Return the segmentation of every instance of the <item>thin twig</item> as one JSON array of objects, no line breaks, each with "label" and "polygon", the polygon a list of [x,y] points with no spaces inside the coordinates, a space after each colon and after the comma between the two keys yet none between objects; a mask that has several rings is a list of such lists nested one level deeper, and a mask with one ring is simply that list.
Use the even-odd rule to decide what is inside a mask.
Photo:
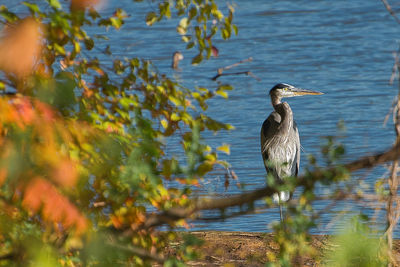
[{"label": "thin twig", "polygon": [[248,57],[250,58],[245,59],[231,65],[218,69],[218,70],[222,69],[223,70],[227,70],[237,66],[246,62],[250,62],[254,59],[252,57]]},{"label": "thin twig", "polygon": [[225,73],[218,74],[212,78],[212,80],[216,80],[221,76],[236,75],[245,74],[254,78],[258,81],[261,81],[261,79],[256,76],[250,71],[245,71],[241,72],[227,73]]},{"label": "thin twig", "polygon": [[130,252],[140,257],[141,258],[149,259],[155,261],[159,263],[164,263],[166,259],[162,256],[157,254],[152,253],[144,249],[138,247],[128,246],[124,246],[117,244],[109,244],[116,248],[120,250],[124,250],[128,252]]},{"label": "thin twig", "polygon": [[[397,73],[397,67],[399,59],[399,51],[395,52],[393,52],[393,54],[395,61],[393,65],[392,70],[391,76],[389,80],[389,84],[393,84],[395,78]],[[399,48],[400,50],[400,45]]]},{"label": "thin twig", "polygon": [[386,125],[391,114],[395,114],[393,112],[395,111],[395,107],[397,102],[397,97],[396,97],[391,106],[389,110],[384,119],[383,126],[387,126]]},{"label": "thin twig", "polygon": [[250,62],[254,59],[252,57],[248,57],[250,58],[245,59],[231,65],[224,67],[218,69],[217,71],[217,75],[216,75],[212,78],[211,79],[215,81],[216,80],[220,77],[222,76],[235,75],[245,74],[254,78],[258,81],[260,81],[261,80],[250,71],[246,71],[231,73],[223,73],[224,71],[235,67],[246,62]]},{"label": "thin twig", "polygon": [[386,0],[381,0],[383,3],[388,12],[394,17],[398,24],[399,23],[400,25],[400,19],[393,10],[389,4]]}]

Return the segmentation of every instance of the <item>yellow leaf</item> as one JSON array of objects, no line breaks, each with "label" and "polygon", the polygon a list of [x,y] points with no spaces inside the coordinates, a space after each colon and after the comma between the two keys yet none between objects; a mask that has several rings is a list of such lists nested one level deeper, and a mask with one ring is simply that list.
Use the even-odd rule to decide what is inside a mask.
[{"label": "yellow leaf", "polygon": [[188,18],[184,17],[186,18],[182,18],[180,22],[178,27],[177,28],[177,32],[182,35],[186,34],[188,25]]},{"label": "yellow leaf", "polygon": [[168,121],[164,119],[163,120],[162,118],[161,123],[165,130],[166,129],[168,128]]},{"label": "yellow leaf", "polygon": [[228,93],[226,91],[220,90],[216,90],[215,93],[225,98],[228,98]]},{"label": "yellow leaf", "polygon": [[180,119],[179,115],[175,113],[174,112],[171,116],[171,120],[175,121],[179,121]]},{"label": "yellow leaf", "polygon": [[212,153],[205,155],[205,159],[209,161],[211,162],[209,163],[214,163],[217,159],[216,155],[215,153]]},{"label": "yellow leaf", "polygon": [[216,149],[219,151],[221,151],[229,155],[230,153],[230,145],[228,144],[224,144]]}]

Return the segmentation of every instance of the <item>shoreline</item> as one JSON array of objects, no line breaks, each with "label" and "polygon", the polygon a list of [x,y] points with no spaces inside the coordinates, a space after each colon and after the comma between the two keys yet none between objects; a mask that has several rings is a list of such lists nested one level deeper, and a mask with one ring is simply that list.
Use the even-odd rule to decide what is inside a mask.
[{"label": "shoreline", "polygon": [[[210,230],[210,231],[179,232],[179,236],[189,232],[203,241],[204,239],[204,243],[199,249],[200,256],[198,260],[186,262],[188,266],[255,266],[264,266],[269,260],[273,260],[279,252],[279,246],[274,239],[274,234],[270,233],[255,232],[217,231]],[[311,246],[316,250],[316,255],[312,257],[303,257],[295,266],[321,266],[324,256],[334,250],[338,246],[331,243],[331,241],[336,235],[311,235]],[[400,240],[396,239],[393,246],[395,259],[400,263]],[[174,255],[174,245],[165,249],[165,256]]]}]

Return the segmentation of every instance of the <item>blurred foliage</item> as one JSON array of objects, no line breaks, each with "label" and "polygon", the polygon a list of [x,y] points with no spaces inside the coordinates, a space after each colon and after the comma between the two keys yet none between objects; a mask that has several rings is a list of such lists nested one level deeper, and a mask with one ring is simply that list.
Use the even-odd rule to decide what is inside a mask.
[{"label": "blurred foliage", "polygon": [[[102,52],[97,46],[98,38],[105,42],[109,37],[88,34],[102,28],[121,29],[129,15],[120,8],[107,18],[96,10],[97,1],[70,1],[48,0],[22,2],[28,12],[13,13],[4,2],[0,7],[2,31],[0,42],[0,90],[4,93],[0,100],[0,223],[0,265],[76,266],[147,265],[159,256],[166,243],[176,238],[173,233],[145,229],[134,231],[128,235],[123,234],[125,229],[141,229],[147,214],[189,204],[190,187],[197,184],[216,165],[229,166],[226,162],[219,160],[217,150],[205,144],[200,134],[207,130],[215,132],[234,128],[206,115],[207,101],[232,89],[229,85],[222,84],[214,90],[203,88],[185,88],[172,79],[160,74],[150,61],[139,58],[116,58],[109,48]],[[237,33],[237,28],[232,22],[234,9],[230,5],[224,14],[213,1],[205,0],[187,1],[159,1],[158,9],[147,14],[143,22],[150,26],[165,18],[178,17],[177,32],[189,49],[198,49],[198,54],[192,60],[194,65],[211,56],[212,40],[218,32],[224,40],[230,38],[232,31]],[[196,243],[189,237],[176,257],[161,260],[171,266],[194,257],[195,253],[191,247]],[[166,153],[167,140],[172,135],[182,146],[184,156],[178,159]],[[165,186],[165,181],[176,181],[182,185],[175,188]],[[184,219],[171,223],[171,227],[187,225]],[[111,65],[99,59],[99,52],[111,60]],[[224,144],[217,149],[224,153],[229,153],[229,147]]]},{"label": "blurred foliage", "polygon": [[333,243],[338,249],[332,251],[328,256],[324,265],[327,266],[358,266],[362,267],[387,266],[387,252],[385,244],[381,239],[377,237],[376,232],[371,229],[368,224],[370,219],[366,216],[361,214],[352,218],[345,229],[338,236],[334,238]]}]

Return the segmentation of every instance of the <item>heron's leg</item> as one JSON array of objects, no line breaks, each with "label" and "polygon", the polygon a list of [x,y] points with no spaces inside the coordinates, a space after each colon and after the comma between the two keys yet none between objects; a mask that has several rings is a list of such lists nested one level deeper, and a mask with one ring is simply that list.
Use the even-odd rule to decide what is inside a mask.
[{"label": "heron's leg", "polygon": [[282,224],[284,221],[283,212],[283,208],[281,203],[279,203],[280,215],[280,220]]}]

